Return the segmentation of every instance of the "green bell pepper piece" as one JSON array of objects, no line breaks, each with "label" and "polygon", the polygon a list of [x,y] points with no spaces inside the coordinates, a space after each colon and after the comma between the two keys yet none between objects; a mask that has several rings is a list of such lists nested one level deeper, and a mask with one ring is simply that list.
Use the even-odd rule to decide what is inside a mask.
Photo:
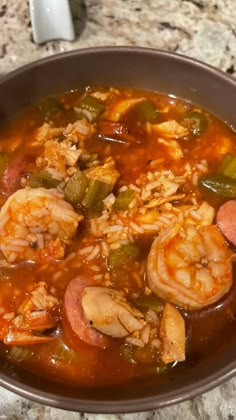
[{"label": "green bell pepper piece", "polygon": [[64,191],[65,195],[65,200],[73,204],[77,204],[81,202],[83,198],[87,187],[89,183],[89,180],[86,175],[82,172],[78,170],[69,180],[66,186]]},{"label": "green bell pepper piece", "polygon": [[199,183],[200,188],[204,190],[209,191],[216,194],[217,195],[224,198],[236,198],[236,180],[225,175],[223,175],[219,173],[211,173],[213,174],[204,175],[204,176],[200,178]]},{"label": "green bell pepper piece", "polygon": [[[83,117],[87,118],[90,122],[94,122],[98,117],[104,110],[105,108],[104,104],[100,102],[88,94],[86,94],[82,96],[82,97],[79,104],[78,104],[81,111],[80,111]],[[91,119],[88,115],[89,112],[91,116]],[[88,111],[88,113],[85,112]]]},{"label": "green bell pepper piece", "polygon": [[224,175],[234,179],[236,179],[236,156],[230,155],[232,154],[227,154],[224,158],[220,166],[219,171],[221,173]]},{"label": "green bell pepper piece", "polygon": [[151,295],[147,296],[143,296],[138,298],[133,301],[134,305],[140,307],[151,309],[152,309],[157,312],[162,312],[163,310],[163,303],[158,297]]},{"label": "green bell pepper piece", "polygon": [[140,253],[139,249],[136,245],[132,244],[125,244],[127,245],[123,245],[119,248],[111,252],[108,258],[107,263],[107,267],[110,269],[121,266],[127,261],[128,257],[131,257],[135,259],[139,257]]},{"label": "green bell pepper piece", "polygon": [[82,201],[82,204],[86,209],[95,211],[99,212],[102,210],[103,206],[102,200],[106,198],[110,193],[112,190],[112,186],[109,184],[96,179],[90,179],[88,187],[85,192],[85,194]]},{"label": "green bell pepper piece", "polygon": [[49,189],[52,188],[56,188],[60,182],[52,177],[52,175],[46,170],[43,169],[35,173],[29,175],[28,180],[29,178],[29,186],[32,188],[37,188],[41,187]]},{"label": "green bell pepper piece", "polygon": [[144,123],[148,122],[153,123],[157,122],[157,116],[158,116],[156,107],[154,105],[151,101],[143,101],[136,105],[133,111],[136,118],[138,120]]},{"label": "green bell pepper piece", "polygon": [[135,191],[131,189],[128,189],[128,190],[120,192],[119,193],[117,197],[113,206],[113,209],[116,211],[123,211],[127,210],[128,207],[132,200],[135,193]]}]

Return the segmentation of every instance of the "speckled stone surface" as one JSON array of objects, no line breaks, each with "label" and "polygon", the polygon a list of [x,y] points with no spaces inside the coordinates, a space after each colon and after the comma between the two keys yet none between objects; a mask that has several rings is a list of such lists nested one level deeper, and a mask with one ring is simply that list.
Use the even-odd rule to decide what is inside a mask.
[{"label": "speckled stone surface", "polygon": [[[236,0],[86,0],[71,0],[71,4],[77,36],[75,42],[71,43],[63,41],[57,42],[51,42],[40,46],[33,44],[28,7],[28,2],[23,0],[0,0],[0,75],[33,60],[60,52],[83,47],[111,45],[135,45],[159,48],[189,55],[209,63],[226,71],[236,76]],[[157,411],[137,414],[126,414],[118,416],[108,415],[91,415],[74,413],[45,406],[28,401],[0,387],[0,420],[26,419],[31,420],[72,420],[76,419],[93,420],[174,420],[231,420],[236,419],[236,378],[207,393],[186,402],[162,409]]]},{"label": "speckled stone surface", "polygon": [[30,61],[56,53],[82,47],[109,45],[136,45],[159,48],[177,52],[187,54],[207,62],[231,73],[236,72],[236,11],[235,0],[137,0],[70,0],[73,13],[77,37],[73,43],[63,41],[59,42],[52,42],[39,46],[33,43],[28,8],[28,2],[23,0],[0,0],[0,73],[4,73]]}]

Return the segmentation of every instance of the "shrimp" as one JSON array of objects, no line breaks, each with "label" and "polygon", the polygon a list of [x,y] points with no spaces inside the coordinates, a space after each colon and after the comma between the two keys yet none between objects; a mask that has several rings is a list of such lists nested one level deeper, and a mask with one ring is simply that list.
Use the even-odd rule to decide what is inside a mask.
[{"label": "shrimp", "polygon": [[210,225],[206,226],[189,224],[182,225],[177,223],[162,231],[152,244],[147,263],[147,269],[148,283],[151,290],[163,299],[178,305],[188,310],[193,310],[200,309],[217,301],[228,292],[232,284],[232,278],[230,260],[232,253],[220,232],[215,225]]},{"label": "shrimp", "polygon": [[57,259],[64,258],[65,246],[75,234],[77,229],[78,223],[84,218],[74,211],[71,205],[62,199],[63,196],[57,190],[53,189],[48,190],[43,188],[26,188],[17,191],[9,197],[0,212],[0,249],[9,263],[24,261],[24,260],[39,261],[46,256]]},{"label": "shrimp", "polygon": [[3,329],[1,338],[6,345],[22,345],[42,343],[50,341],[54,339],[52,336],[45,335],[44,332],[57,326],[58,322],[58,317],[55,313],[55,308],[59,305],[59,300],[48,292],[46,282],[39,282],[31,291],[27,293],[27,297],[18,309],[16,314],[10,322],[3,317],[5,321],[5,325]]}]

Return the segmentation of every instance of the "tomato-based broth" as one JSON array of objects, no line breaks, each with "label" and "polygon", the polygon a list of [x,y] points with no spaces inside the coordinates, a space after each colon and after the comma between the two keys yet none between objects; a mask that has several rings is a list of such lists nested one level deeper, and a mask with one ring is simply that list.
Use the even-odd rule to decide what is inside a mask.
[{"label": "tomato-based broth", "polygon": [[226,343],[235,336],[236,291],[233,283],[232,260],[236,239],[236,200],[236,135],[231,129],[203,109],[175,98],[152,92],[102,87],[88,87],[84,90],[67,93],[57,98],[46,98],[1,128],[0,137],[0,347],[1,357],[11,363],[52,381],[74,385],[93,386],[116,385],[151,375],[165,375],[176,366],[191,366],[220,349],[223,331]]}]

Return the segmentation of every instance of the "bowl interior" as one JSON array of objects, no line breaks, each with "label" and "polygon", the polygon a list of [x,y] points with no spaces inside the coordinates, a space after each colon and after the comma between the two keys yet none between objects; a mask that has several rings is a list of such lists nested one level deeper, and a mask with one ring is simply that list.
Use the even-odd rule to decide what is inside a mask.
[{"label": "bowl interior", "polygon": [[[88,85],[96,84],[131,87],[158,91],[176,96],[191,101],[208,110],[236,129],[236,115],[235,111],[236,95],[236,83],[224,74],[208,66],[185,57],[154,50],[138,48],[120,48],[106,48],[82,50],[56,56],[34,63],[14,72],[0,80],[0,119],[7,119],[29,104],[47,95],[60,93]],[[99,389],[73,388],[51,382],[32,375],[20,369],[14,369],[7,363],[0,363],[0,384],[15,392],[43,403],[73,410],[92,412],[123,412],[145,410],[156,408],[185,399],[202,392],[214,386],[231,376],[236,370],[235,354],[236,350],[236,344],[233,339],[223,343],[214,354],[210,354],[203,360],[196,359],[191,365],[186,365],[184,369],[175,368],[167,375],[143,378],[131,385]]]}]

